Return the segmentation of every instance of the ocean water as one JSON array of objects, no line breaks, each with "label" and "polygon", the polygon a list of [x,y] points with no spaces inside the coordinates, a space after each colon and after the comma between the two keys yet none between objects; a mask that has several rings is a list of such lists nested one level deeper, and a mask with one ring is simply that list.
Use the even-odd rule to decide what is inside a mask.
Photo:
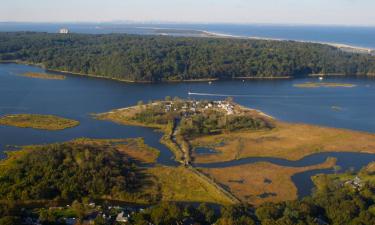
[{"label": "ocean water", "polygon": [[375,27],[362,27],[340,26],[319,26],[287,25],[235,24],[126,24],[104,23],[99,24],[89,23],[83,23],[65,24],[61,23],[57,24],[51,23],[0,23],[0,32],[11,31],[28,31],[49,32],[53,33],[58,31],[60,28],[65,27],[69,28],[71,32],[82,33],[90,33],[94,34],[113,33],[144,34],[157,34],[155,28],[187,30],[196,30],[231,35],[251,37],[271,38],[276,39],[321,42],[337,43],[369,48],[375,49]]}]

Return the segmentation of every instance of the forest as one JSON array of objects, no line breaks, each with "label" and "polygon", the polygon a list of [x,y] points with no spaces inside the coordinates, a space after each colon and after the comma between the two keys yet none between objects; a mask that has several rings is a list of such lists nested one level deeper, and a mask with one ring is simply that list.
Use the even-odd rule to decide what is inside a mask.
[{"label": "forest", "polygon": [[68,201],[84,197],[101,198],[104,196],[112,196],[127,192],[135,189],[139,183],[135,166],[116,150],[110,147],[103,147],[94,145],[64,143],[30,147],[18,153],[1,165],[0,180],[0,200],[63,200]]},{"label": "forest", "polygon": [[47,69],[83,74],[127,81],[150,82],[208,79],[258,78],[267,77],[299,77],[311,74],[373,75],[375,74],[375,56],[345,52],[337,48],[328,45],[290,41],[283,41],[213,38],[174,37],[158,36],[147,36],[120,34],[103,34],[99,35],[89,34],[59,34],[24,32],[15,32],[13,33],[0,33],[0,61],[7,62],[20,62],[40,65]]}]

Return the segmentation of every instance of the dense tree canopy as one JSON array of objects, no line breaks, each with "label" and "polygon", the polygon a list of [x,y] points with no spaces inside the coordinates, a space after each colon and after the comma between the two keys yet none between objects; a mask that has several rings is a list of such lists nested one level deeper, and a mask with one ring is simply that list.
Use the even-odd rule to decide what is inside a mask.
[{"label": "dense tree canopy", "polygon": [[67,35],[40,33],[0,33],[0,60],[7,61],[19,60],[36,64],[41,64],[50,69],[102,76],[110,78],[137,81],[187,80],[192,79],[213,78],[226,79],[238,77],[304,76],[311,73],[337,73],[351,75],[375,74],[375,57],[369,55],[348,53],[331,46],[319,44],[284,41],[254,40],[213,38],[164,37],[158,36],[143,36],[120,34],[92,35],[86,34],[71,34]]},{"label": "dense tree canopy", "polygon": [[110,147],[103,148],[101,146],[67,143],[33,147],[18,157],[8,160],[6,165],[2,167],[0,175],[0,199],[31,200],[50,199],[54,199],[58,198],[67,200],[76,199],[89,196],[99,198],[105,195],[113,195],[128,191],[133,189],[137,183],[137,179],[134,166],[129,162],[116,150]]}]

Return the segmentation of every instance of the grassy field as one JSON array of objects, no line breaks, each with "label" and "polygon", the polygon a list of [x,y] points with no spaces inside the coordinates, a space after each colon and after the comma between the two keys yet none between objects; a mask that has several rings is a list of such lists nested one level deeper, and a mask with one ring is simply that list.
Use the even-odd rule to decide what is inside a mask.
[{"label": "grassy field", "polygon": [[192,146],[211,147],[220,153],[218,154],[201,155],[193,153],[193,160],[197,163],[204,163],[228,161],[249,157],[274,157],[292,160],[298,160],[304,157],[315,153],[326,152],[356,152],[375,153],[375,135],[369,133],[352,131],[343,129],[339,129],[303,124],[296,124],[280,122],[275,122],[276,128],[271,130],[259,131],[253,131],[237,132],[219,135],[200,137],[192,141]]},{"label": "grassy field", "polygon": [[12,115],[7,115],[0,118],[0,125],[11,126],[23,128],[30,128],[55,131],[53,130],[61,130],[74,127],[79,125],[79,122],[77,121],[60,117],[51,115],[28,114],[14,114]]},{"label": "grassy field", "polygon": [[230,204],[234,202],[230,199],[224,195],[219,191],[211,184],[197,175],[187,168],[183,167],[169,167],[159,166],[152,168],[147,168],[146,173],[150,174],[156,178],[157,185],[160,187],[161,199],[163,201],[171,201],[194,202],[205,202],[223,204]]},{"label": "grassy field", "polygon": [[356,87],[356,85],[352,84],[342,83],[324,82],[307,82],[305,83],[295,84],[294,87],[303,88],[312,88],[329,87],[348,87],[346,88]]},{"label": "grassy field", "polygon": [[[295,168],[291,167],[285,167],[265,162],[244,165],[225,168],[203,169],[199,169],[220,184],[224,186],[232,193],[240,199],[245,202],[257,205],[267,202],[279,202],[289,200],[295,200],[297,197],[297,189],[291,179],[294,174],[311,170],[320,169],[331,168],[335,165],[336,161],[335,159],[331,158],[324,163],[312,166]],[[262,194],[269,195],[262,198]]]},{"label": "grassy field", "polygon": [[39,73],[30,72],[22,74],[22,76],[33,78],[41,79],[54,80],[65,80],[66,78],[66,76],[62,75],[49,74],[43,73]]}]

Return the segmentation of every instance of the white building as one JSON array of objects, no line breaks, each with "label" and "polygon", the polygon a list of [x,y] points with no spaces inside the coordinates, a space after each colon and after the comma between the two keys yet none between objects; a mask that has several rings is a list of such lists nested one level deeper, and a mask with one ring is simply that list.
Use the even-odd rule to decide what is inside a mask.
[{"label": "white building", "polygon": [[127,219],[131,216],[129,215],[125,216],[124,213],[125,212],[122,212],[118,214],[116,218],[116,222],[123,223],[127,223],[129,219]]},{"label": "white building", "polygon": [[61,28],[59,31],[60,34],[68,34],[69,32],[70,31],[66,28]]}]

